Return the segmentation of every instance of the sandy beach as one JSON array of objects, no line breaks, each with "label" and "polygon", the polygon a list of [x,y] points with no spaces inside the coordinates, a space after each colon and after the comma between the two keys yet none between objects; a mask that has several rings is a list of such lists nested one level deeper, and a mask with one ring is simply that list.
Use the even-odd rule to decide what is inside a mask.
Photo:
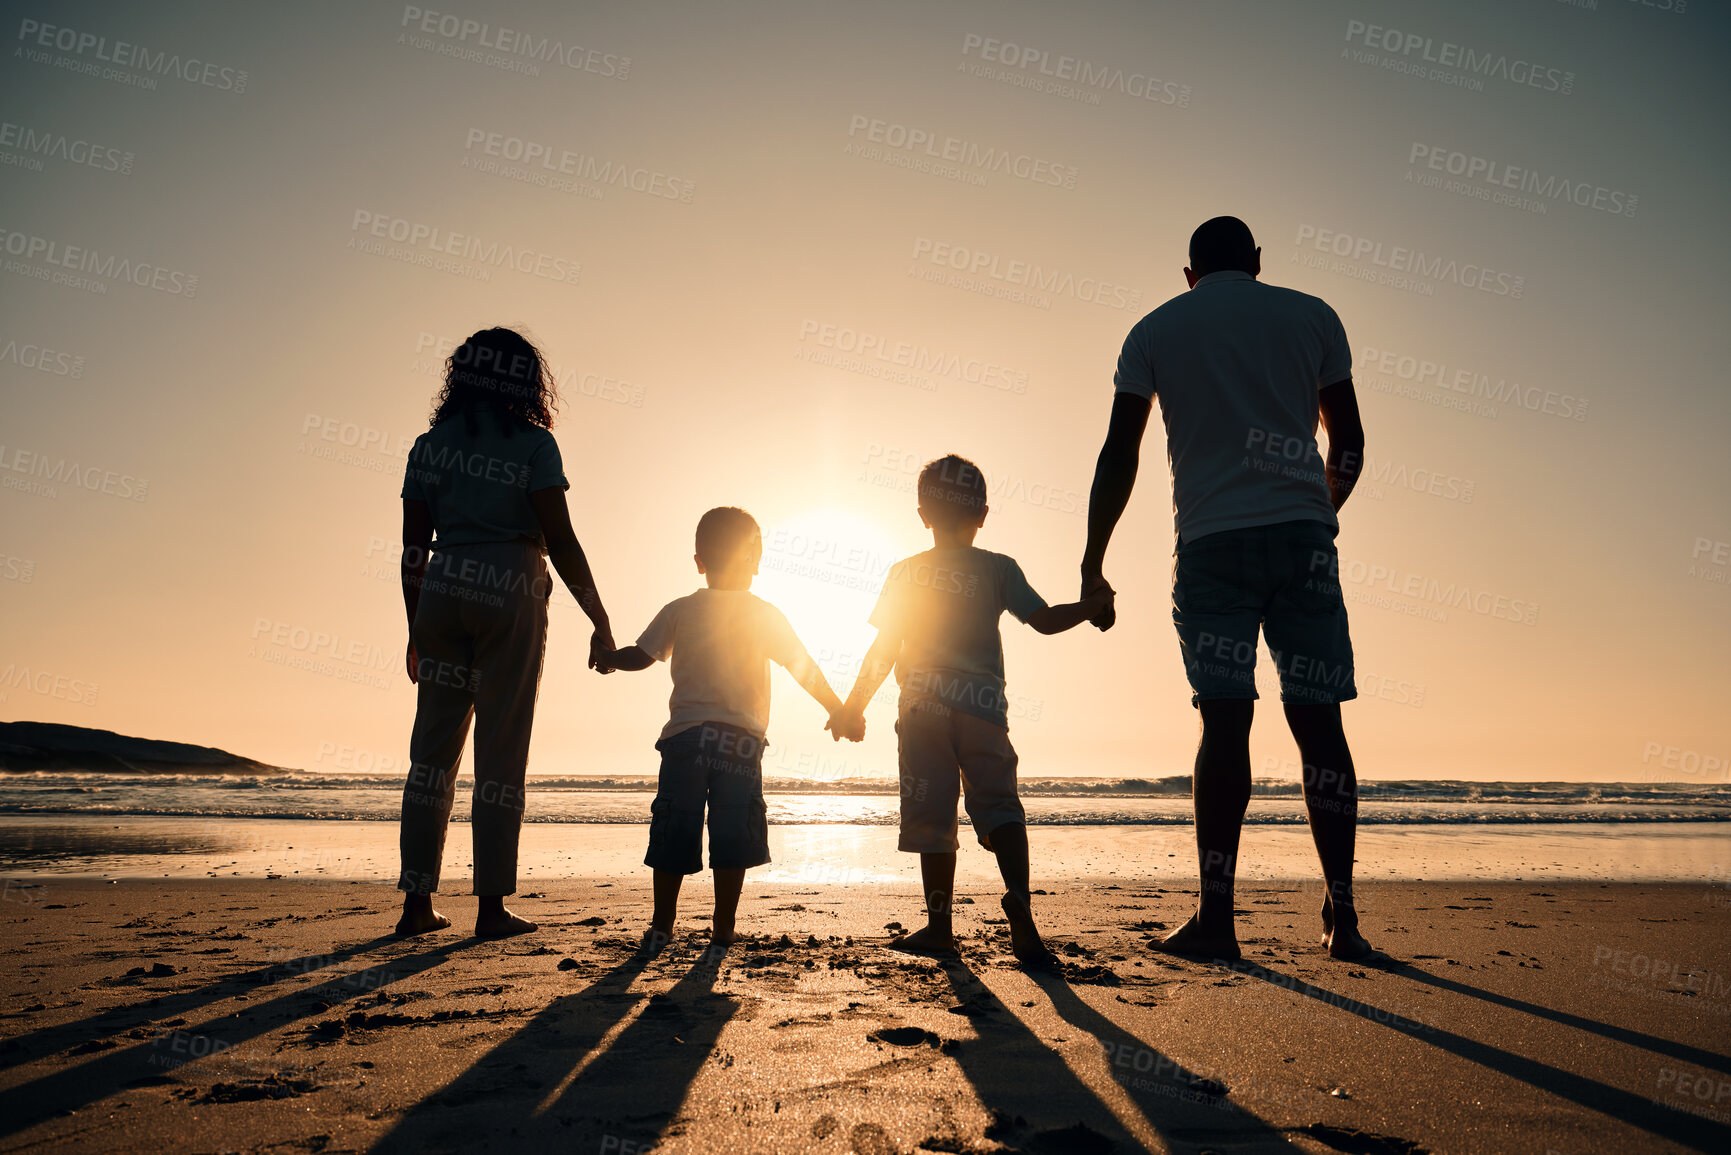
[{"label": "sandy beach", "polygon": [[646,885],[593,878],[550,882],[515,901],[543,929],[503,943],[467,938],[472,898],[441,897],[455,929],[411,941],[390,937],[394,892],[375,882],[232,879],[161,881],[40,878],[9,884],[0,916],[8,965],[0,1030],[3,1150],[394,1151],[554,1148],[580,1152],[1046,1152],[1167,1151],[1458,1152],[1725,1151],[1731,1139],[1731,978],[1726,969],[1727,891],[1703,885],[1499,882],[1379,883],[1364,896],[1366,933],[1409,965],[1385,971],[1334,963],[1316,949],[1315,885],[1260,881],[1240,887],[1242,964],[1179,961],[1151,951],[1149,940],[1188,912],[1194,891],[1103,881],[1049,888],[1036,909],[1066,966],[1063,976],[1025,974],[1013,964],[993,887],[962,886],[960,962],[917,960],[885,949],[894,924],[918,925],[915,888],[769,885],[748,888],[741,912],[746,939],[720,955],[705,952],[708,888],[701,875],[687,890],[679,940],[652,962],[633,953],[649,909]]}]

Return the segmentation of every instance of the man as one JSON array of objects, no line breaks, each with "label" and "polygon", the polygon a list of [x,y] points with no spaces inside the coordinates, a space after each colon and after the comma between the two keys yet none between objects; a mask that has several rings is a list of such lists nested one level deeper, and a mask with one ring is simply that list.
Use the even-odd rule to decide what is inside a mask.
[{"label": "man", "polygon": [[[1154,398],[1160,401],[1172,474],[1177,537],[1172,616],[1203,728],[1192,781],[1202,890],[1196,914],[1164,940],[1172,953],[1230,959],[1240,958],[1233,920],[1233,891],[1240,830],[1252,788],[1248,742],[1256,693],[1254,675],[1259,627],[1279,671],[1284,714],[1301,751],[1306,810],[1325,879],[1322,940],[1334,958],[1363,961],[1386,959],[1360,936],[1352,889],[1357,794],[1355,774],[1338,704],[1356,697],[1346,611],[1339,588],[1336,513],[1351,493],[1363,459],[1363,434],[1351,377],[1350,346],[1335,311],[1317,297],[1259,283],[1260,252],[1247,225],[1233,217],[1215,217],[1197,228],[1189,244],[1188,291],[1154,310],[1134,326],[1124,344],[1115,378],[1117,392],[1091,492],[1081,594],[1110,586],[1103,574],[1104,553],[1134,486],[1141,442]],[[1326,461],[1319,455],[1315,434],[1319,418],[1329,437]],[[1094,624],[1110,627],[1110,610]]]}]

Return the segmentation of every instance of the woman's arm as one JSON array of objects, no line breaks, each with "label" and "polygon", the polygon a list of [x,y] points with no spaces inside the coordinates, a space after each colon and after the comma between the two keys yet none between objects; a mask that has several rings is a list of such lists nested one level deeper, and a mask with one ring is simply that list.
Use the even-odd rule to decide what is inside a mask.
[{"label": "woman's arm", "polygon": [[406,656],[407,673],[412,684],[418,682],[417,661],[412,634],[423,579],[434,534],[434,526],[430,509],[424,501],[404,498],[402,538],[403,551],[400,569],[403,596],[410,635]]},{"label": "woman's arm", "polygon": [[596,669],[603,651],[609,652],[615,649],[608,616],[602,602],[587,559],[571,524],[564,490],[555,486],[532,492],[528,498],[541,526],[550,561],[594,626],[589,666]]}]

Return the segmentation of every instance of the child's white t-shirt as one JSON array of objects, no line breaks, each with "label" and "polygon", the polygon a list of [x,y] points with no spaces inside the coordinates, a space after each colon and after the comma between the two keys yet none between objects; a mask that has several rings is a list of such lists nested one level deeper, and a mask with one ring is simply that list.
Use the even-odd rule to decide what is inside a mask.
[{"label": "child's white t-shirt", "polygon": [[770,707],[770,660],[794,671],[810,663],[809,654],[780,610],[748,591],[704,588],[665,605],[635,643],[655,660],[669,660],[673,684],[669,720],[660,735],[665,738],[705,722],[727,723],[745,730],[762,739],[766,732]]}]

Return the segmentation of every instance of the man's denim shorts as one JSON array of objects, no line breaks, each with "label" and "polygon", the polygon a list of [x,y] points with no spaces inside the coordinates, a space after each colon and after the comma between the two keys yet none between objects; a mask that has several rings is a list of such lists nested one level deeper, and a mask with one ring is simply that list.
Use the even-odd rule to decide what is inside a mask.
[{"label": "man's denim shorts", "polygon": [[1218,532],[1178,543],[1174,568],[1173,615],[1194,703],[1215,699],[1256,699],[1255,670],[1259,627],[1264,633],[1279,674],[1282,702],[1301,705],[1333,704],[1356,698],[1352,651],[1332,527],[1318,521],[1304,520]]},{"label": "man's denim shorts", "polygon": [[770,863],[767,839],[767,815],[762,786],[761,761],[765,743],[761,737],[733,725],[705,722],[663,739],[655,747],[661,754],[657,793],[653,802],[648,852],[643,862],[653,869],[691,875],[702,871],[702,833],[707,802],[711,869],[742,869]]}]

